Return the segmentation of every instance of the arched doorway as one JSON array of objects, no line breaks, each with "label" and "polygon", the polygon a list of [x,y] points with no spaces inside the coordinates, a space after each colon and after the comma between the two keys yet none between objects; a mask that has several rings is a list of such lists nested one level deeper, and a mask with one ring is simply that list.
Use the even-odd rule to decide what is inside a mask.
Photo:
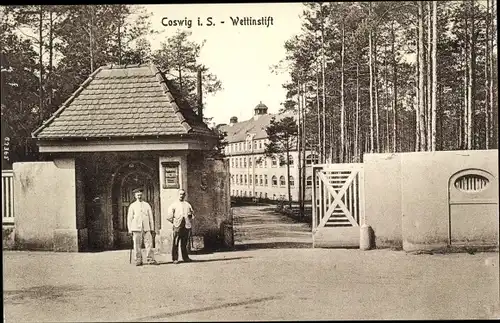
[{"label": "arched doorway", "polygon": [[[132,191],[136,188],[144,188],[143,199],[150,204],[153,210],[153,217],[156,218],[157,214],[157,198],[155,198],[155,179],[153,169],[140,162],[131,162],[121,168],[116,175],[113,190],[113,214],[114,244],[116,249],[132,248],[132,235],[128,233],[127,220],[128,209],[130,204],[136,200]],[[155,218],[155,223],[157,223]]]}]

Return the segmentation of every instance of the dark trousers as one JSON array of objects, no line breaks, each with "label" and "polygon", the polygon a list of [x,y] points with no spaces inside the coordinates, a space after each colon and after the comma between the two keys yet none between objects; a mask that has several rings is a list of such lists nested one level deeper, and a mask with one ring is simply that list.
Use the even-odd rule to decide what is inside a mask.
[{"label": "dark trousers", "polygon": [[187,260],[189,259],[188,252],[188,246],[190,231],[192,229],[187,229],[183,227],[182,227],[178,229],[174,228],[173,232],[172,255],[172,260],[174,261],[178,260],[178,254],[179,244],[180,242],[182,256],[183,260]]}]

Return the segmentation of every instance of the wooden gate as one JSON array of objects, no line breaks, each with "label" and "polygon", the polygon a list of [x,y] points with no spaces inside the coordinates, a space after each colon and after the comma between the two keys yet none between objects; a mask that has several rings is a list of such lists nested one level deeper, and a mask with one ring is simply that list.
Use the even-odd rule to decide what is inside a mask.
[{"label": "wooden gate", "polygon": [[313,228],[313,247],[359,247],[359,243],[360,225],[364,223],[365,218],[364,201],[364,196],[363,165],[359,163],[354,163],[350,164],[335,164],[313,165],[313,194],[312,198],[313,206],[312,220]]}]

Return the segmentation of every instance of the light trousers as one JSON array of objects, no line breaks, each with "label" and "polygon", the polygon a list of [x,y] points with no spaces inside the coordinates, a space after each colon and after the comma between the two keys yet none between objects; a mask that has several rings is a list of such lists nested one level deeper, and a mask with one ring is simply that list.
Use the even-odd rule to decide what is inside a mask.
[{"label": "light trousers", "polygon": [[152,236],[150,231],[145,232],[141,231],[133,231],[133,245],[135,256],[136,262],[142,262],[142,244],[143,240],[146,251],[147,262],[148,261],[154,260],[154,253],[152,247]]}]

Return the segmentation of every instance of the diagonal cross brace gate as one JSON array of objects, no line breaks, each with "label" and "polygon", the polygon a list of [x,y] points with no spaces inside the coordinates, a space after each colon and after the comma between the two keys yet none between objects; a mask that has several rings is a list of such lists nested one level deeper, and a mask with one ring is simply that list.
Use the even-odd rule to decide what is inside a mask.
[{"label": "diagonal cross brace gate", "polygon": [[313,206],[313,235],[314,241],[321,241],[327,244],[337,246],[353,246],[359,243],[359,228],[360,224],[364,223],[364,199],[363,164],[339,164],[317,165],[313,165],[313,194],[312,198]]}]

